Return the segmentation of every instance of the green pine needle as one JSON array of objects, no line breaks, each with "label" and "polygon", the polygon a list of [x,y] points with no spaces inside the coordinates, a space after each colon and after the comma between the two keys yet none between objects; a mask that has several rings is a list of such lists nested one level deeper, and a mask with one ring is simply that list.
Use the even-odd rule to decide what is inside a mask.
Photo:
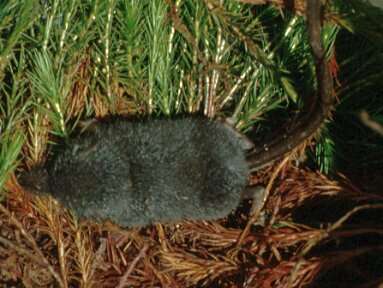
[{"label": "green pine needle", "polygon": [[53,133],[62,137],[67,136],[65,109],[67,91],[65,91],[62,75],[53,69],[53,66],[50,57],[47,52],[36,52],[31,55],[33,68],[35,69],[28,73],[29,78],[32,85],[32,92],[35,98],[35,104],[41,112],[46,114],[53,125]]},{"label": "green pine needle", "polygon": [[[21,131],[34,139],[48,129],[49,134],[64,138],[70,136],[79,118],[87,118],[109,114],[151,114],[172,116],[185,113],[204,113],[208,116],[219,115],[232,118],[239,129],[246,132],[257,126],[257,131],[266,132],[285,120],[286,116],[300,108],[303,96],[312,93],[315,88],[315,71],[307,36],[305,18],[286,12],[282,15],[279,10],[270,5],[254,6],[235,1],[195,0],[144,0],[28,1],[16,0],[0,2],[0,79],[4,79],[0,85],[2,128]],[[336,1],[330,5],[340,23],[345,23],[364,32],[363,26],[355,25],[370,15],[379,15],[362,5],[363,14],[350,13],[352,7],[359,7],[357,2]],[[382,69],[362,75],[351,68],[341,92],[344,102],[365,87],[382,77]],[[322,34],[328,59],[332,57],[333,48],[342,28],[334,23],[327,23]],[[317,148],[319,166],[330,169],[332,156],[320,157],[329,151],[334,139],[330,130],[323,145]],[[359,71],[367,71],[379,56],[375,54],[358,64]],[[28,155],[35,159],[39,159],[44,146],[36,144]],[[358,58],[355,52],[341,64],[354,63]],[[377,33],[375,28],[368,34]],[[375,21],[373,16],[369,21]]]}]

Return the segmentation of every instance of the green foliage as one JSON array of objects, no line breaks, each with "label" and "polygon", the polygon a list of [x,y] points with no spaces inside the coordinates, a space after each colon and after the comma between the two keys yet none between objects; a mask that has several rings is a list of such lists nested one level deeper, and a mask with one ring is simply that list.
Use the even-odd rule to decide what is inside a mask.
[{"label": "green foliage", "polygon": [[[0,72],[3,70],[11,56],[12,50],[18,43],[23,32],[32,24],[36,14],[39,5],[37,0],[33,0],[29,1],[3,1],[0,5],[0,32],[2,35],[0,42]],[[4,75],[1,72],[0,77]]]},{"label": "green foliage", "polygon": [[54,70],[49,55],[43,50],[45,52],[36,53],[31,57],[33,62],[32,63],[33,70],[28,74],[32,89],[32,94],[34,97],[34,103],[41,111],[47,115],[53,125],[52,129],[53,133],[63,137],[67,136],[66,121],[64,114],[65,102],[68,92],[64,83],[62,75]]},{"label": "green foliage", "polygon": [[383,14],[383,9],[378,8],[374,6],[367,0],[351,0],[347,1],[337,0],[333,4],[333,10],[338,12],[340,16],[337,20],[342,27],[353,33],[362,35],[364,37],[373,41],[374,45],[378,45],[382,48],[383,42],[381,35],[383,28],[383,24],[382,20]]},{"label": "green foliage", "polygon": [[23,76],[25,61],[24,53],[22,49],[19,54],[19,58],[12,57],[10,62],[14,65],[9,66],[8,74],[9,78],[9,83],[4,82],[0,82],[0,146],[0,188],[3,186],[7,179],[9,174],[14,170],[18,163],[20,152],[25,139],[23,132],[20,128],[21,124],[25,117],[31,102],[25,99],[25,94],[27,81]]},{"label": "green foliage", "polygon": [[335,153],[336,149],[335,144],[328,130],[325,126],[321,132],[321,137],[319,138],[315,147],[315,159],[319,169],[323,173],[330,174],[335,172]]},{"label": "green foliage", "polygon": [[[337,156],[338,167],[345,170],[362,170],[370,173],[374,173],[383,169],[383,137],[368,128],[360,121],[359,114],[364,110],[369,114],[372,119],[379,121],[383,116],[383,99],[382,95],[383,91],[382,85],[383,73],[382,69],[383,61],[383,46],[379,47],[374,45],[383,39],[383,33],[381,33],[380,38],[373,42],[361,35],[354,36],[347,33],[342,33],[338,46],[338,50],[342,56],[340,66],[343,72],[340,76],[343,84],[339,92],[341,103],[338,107],[335,120],[331,125],[331,134],[337,146],[338,158]],[[350,52],[349,47],[354,47]]]},{"label": "green foliage", "polygon": [[[322,131],[321,137],[316,147],[316,160],[321,170],[327,173],[334,173],[339,171],[362,175],[364,173],[371,175],[383,169],[383,138],[365,126],[359,119],[360,112],[364,110],[375,120],[379,121],[383,116],[383,100],[381,96],[383,91],[381,81],[383,77],[383,31],[382,21],[383,17],[383,11],[364,1],[341,1],[338,7],[339,13],[345,15],[341,24],[349,29],[343,31],[337,36],[336,47],[337,57],[339,64],[339,71],[338,80],[341,84],[337,92],[340,103],[337,105],[334,120],[328,123],[327,128]],[[352,31],[352,34],[347,31]]]},{"label": "green foliage", "polygon": [[[24,142],[24,136],[21,131],[7,131],[2,130],[1,133],[2,136],[0,150],[0,187],[2,187],[8,178],[9,173],[13,171],[16,167],[18,163],[17,160],[23,144]],[[0,196],[2,196],[1,192]]]},{"label": "green foliage", "polygon": [[[312,92],[316,86],[313,61],[307,39],[305,20],[301,17],[288,13],[281,15],[280,11],[271,5],[253,6],[236,1],[190,0],[165,1],[161,0],[114,0],[28,1],[0,1],[0,78],[4,80],[0,83],[1,132],[8,131],[0,140],[1,145],[15,151],[19,148],[20,142],[12,146],[11,138],[20,139],[27,135],[29,149],[36,150],[33,154],[33,161],[37,161],[40,147],[36,139],[46,131],[55,137],[68,137],[76,124],[75,119],[121,113],[166,115],[170,117],[180,113],[222,114],[232,118],[242,131],[248,131],[258,123],[265,127],[278,121],[268,115],[274,111],[290,111],[299,108],[302,102],[302,96]],[[340,28],[333,24],[327,24],[323,34],[328,58],[332,57],[332,49]],[[358,17],[352,13],[338,23],[354,23]],[[345,4],[334,2],[332,9],[343,12],[348,9]],[[381,75],[377,73],[354,83],[369,83]],[[14,167],[9,163],[3,167]],[[16,159],[7,158],[11,163]]]},{"label": "green foliage", "polygon": [[174,61],[174,27],[172,32],[171,27],[166,23],[167,7],[165,3],[161,0],[154,0],[149,3],[145,19],[147,33],[145,38],[145,42],[148,43],[148,48],[149,52],[148,59],[147,75],[148,83],[148,93],[147,102],[149,113],[153,111],[153,108],[157,106],[160,110],[162,112],[168,115],[174,110],[175,100],[175,86],[171,84],[172,78],[178,76],[172,73],[172,70],[176,64]]},{"label": "green foliage", "polygon": [[[53,0],[28,5],[21,1],[2,10],[4,19],[24,19],[11,27],[3,20],[4,27],[0,27],[3,32],[3,54],[17,53],[22,45],[46,58],[52,69],[61,75],[63,81],[71,82],[73,86],[77,79],[88,87],[88,99],[96,95],[106,98],[110,109],[115,112],[116,91],[121,88],[137,103],[145,105],[147,113],[171,114],[201,110],[207,97],[215,96],[217,108],[230,107],[241,102],[241,95],[246,91],[264,91],[263,85],[273,87],[267,99],[271,104],[282,101],[286,95],[297,99],[297,94],[293,84],[288,78],[289,72],[284,63],[289,63],[288,59],[280,56],[279,44],[271,42],[270,38],[275,36],[276,30],[269,32],[267,26],[274,21],[284,27],[285,23],[275,8],[261,8],[257,14],[252,13],[251,7],[232,1],[225,2],[225,6],[210,11],[206,1],[176,1],[178,16],[193,37],[191,43],[181,35],[169,15],[170,8],[166,2],[160,1],[60,1]],[[78,79],[77,70],[80,62],[87,60],[87,70],[91,75],[86,79]],[[37,79],[30,75],[36,72],[36,54],[31,53],[28,57],[28,74],[30,79]],[[299,21],[299,32],[294,34],[296,39],[305,34],[303,21]],[[255,94],[246,101],[264,103],[265,99],[258,99]],[[87,114],[93,114],[89,101],[86,108]],[[27,13],[29,17],[16,17],[17,13]],[[36,7],[44,13],[39,15],[35,13]],[[301,54],[301,62],[309,54]],[[286,37],[280,41],[290,42]],[[13,45],[5,45],[11,41]]]}]

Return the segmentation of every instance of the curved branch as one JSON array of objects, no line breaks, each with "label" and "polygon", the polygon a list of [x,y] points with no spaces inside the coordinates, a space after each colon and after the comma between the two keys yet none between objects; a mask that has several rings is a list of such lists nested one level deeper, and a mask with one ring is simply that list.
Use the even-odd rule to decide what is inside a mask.
[{"label": "curved branch", "polygon": [[310,100],[305,103],[315,104],[304,108],[303,111],[308,111],[300,119],[289,134],[284,133],[276,140],[266,142],[256,145],[248,157],[248,161],[252,170],[256,170],[279,159],[285,154],[293,150],[307,139],[317,132],[324,120],[329,116],[333,101],[332,93],[333,89],[332,79],[325,59],[324,52],[321,41],[321,4],[320,0],[310,0],[305,2],[307,3],[306,11],[309,39],[315,61],[316,75],[318,86],[316,93],[310,96]]}]

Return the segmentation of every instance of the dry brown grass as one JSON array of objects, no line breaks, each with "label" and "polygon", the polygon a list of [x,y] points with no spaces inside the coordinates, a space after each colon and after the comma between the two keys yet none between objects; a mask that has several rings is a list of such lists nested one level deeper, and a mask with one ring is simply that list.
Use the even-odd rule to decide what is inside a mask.
[{"label": "dry brown grass", "polygon": [[[383,233],[381,229],[368,229],[361,227],[343,228],[343,224],[359,210],[383,207],[373,203],[377,198],[357,190],[344,177],[337,181],[329,179],[320,173],[288,166],[275,179],[262,212],[266,217],[263,227],[256,223],[249,213],[250,209],[240,207],[238,212],[225,219],[214,221],[186,221],[175,224],[159,224],[140,229],[121,229],[111,223],[98,224],[85,221],[78,222],[69,212],[62,208],[51,198],[34,197],[22,190],[13,176],[7,184],[8,198],[0,207],[0,263],[1,269],[0,280],[3,285],[21,283],[26,287],[222,287],[302,287],[312,282],[319,273],[374,249],[381,251],[383,247],[362,247],[352,250],[342,250],[319,254],[310,251],[334,239],[348,238],[363,233]],[[363,200],[365,204],[356,208],[334,223],[324,227],[316,228],[294,222],[290,213],[307,200],[322,196]],[[252,180],[259,183],[266,182],[273,169],[255,174]],[[245,234],[245,227],[250,227]]]}]

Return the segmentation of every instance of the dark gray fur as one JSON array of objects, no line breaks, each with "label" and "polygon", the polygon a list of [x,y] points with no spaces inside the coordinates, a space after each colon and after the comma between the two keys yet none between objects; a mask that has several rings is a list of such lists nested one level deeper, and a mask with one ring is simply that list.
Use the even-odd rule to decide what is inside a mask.
[{"label": "dark gray fur", "polygon": [[39,188],[52,195],[65,206],[70,208],[80,217],[85,217],[99,221],[109,219],[122,226],[141,226],[157,222],[172,222],[184,219],[216,219],[226,216],[239,204],[241,193],[247,184],[249,171],[237,133],[231,128],[219,122],[195,117],[186,117],[181,119],[171,120],[159,119],[155,120],[129,121],[122,118],[107,122],[97,122],[86,132],[73,139],[64,148],[46,167],[46,172],[42,169],[29,172],[29,178],[34,174],[40,175]]}]

